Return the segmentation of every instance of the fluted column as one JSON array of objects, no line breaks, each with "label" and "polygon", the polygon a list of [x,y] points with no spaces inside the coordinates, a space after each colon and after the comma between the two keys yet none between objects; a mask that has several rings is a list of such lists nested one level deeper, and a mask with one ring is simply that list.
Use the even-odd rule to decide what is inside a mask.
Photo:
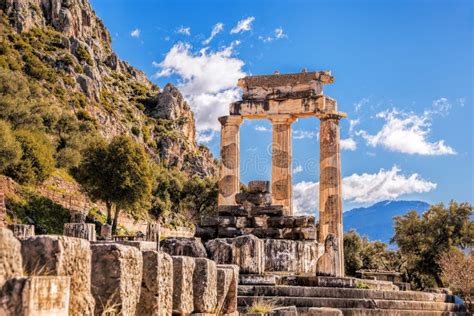
[{"label": "fluted column", "polygon": [[319,208],[319,242],[324,244],[326,237],[330,234],[334,235],[336,242],[335,271],[336,276],[344,276],[343,236],[342,213],[342,197],[341,174],[340,149],[340,141],[339,120],[341,117],[337,115],[332,115],[321,118],[320,124],[320,165]]},{"label": "fluted column", "polygon": [[272,121],[272,194],[273,204],[287,206],[289,213],[284,215],[292,215],[292,133],[291,124],[297,119],[291,115],[273,115],[268,118]]},{"label": "fluted column", "polygon": [[241,116],[224,116],[219,118],[219,122],[221,123],[221,162],[219,174],[219,183],[218,206],[223,205],[235,205],[235,195],[240,191],[240,125],[242,121]]}]

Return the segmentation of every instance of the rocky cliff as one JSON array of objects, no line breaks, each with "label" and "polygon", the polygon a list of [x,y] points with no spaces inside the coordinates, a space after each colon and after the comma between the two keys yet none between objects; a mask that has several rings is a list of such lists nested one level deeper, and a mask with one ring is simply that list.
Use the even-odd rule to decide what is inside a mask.
[{"label": "rocky cliff", "polygon": [[[174,167],[189,174],[196,174],[202,177],[215,175],[217,167],[207,147],[197,145],[195,139],[195,121],[190,108],[177,88],[169,84],[162,90],[148,80],[145,74],[119,59],[112,49],[110,35],[102,22],[95,14],[87,0],[0,0],[1,25],[0,32],[0,74],[5,82],[21,82],[26,88],[14,86],[3,87],[1,92],[3,98],[11,103],[25,103],[35,99],[37,105],[39,101],[47,103],[48,107],[55,107],[50,111],[71,117],[82,126],[87,121],[91,130],[96,129],[99,134],[108,139],[121,134],[128,134],[144,146],[149,154],[159,163],[167,167]],[[9,118],[10,112],[3,107],[0,111],[0,118],[10,121],[16,128],[16,123]],[[48,137],[59,138],[52,131]],[[24,93],[24,101],[20,99]]]}]

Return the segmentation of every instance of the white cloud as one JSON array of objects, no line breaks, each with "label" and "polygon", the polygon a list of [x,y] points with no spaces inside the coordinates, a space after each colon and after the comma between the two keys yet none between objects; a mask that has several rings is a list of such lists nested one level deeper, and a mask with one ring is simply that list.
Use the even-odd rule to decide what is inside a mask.
[{"label": "white cloud", "polygon": [[[368,145],[373,147],[382,146],[390,150],[409,154],[430,155],[441,155],[456,154],[455,150],[449,146],[445,145],[444,140],[440,140],[435,142],[429,142],[428,137],[431,131],[431,115],[434,111],[427,111],[422,115],[419,116],[413,113],[405,113],[394,110],[378,113],[376,117],[384,119],[385,123],[380,131],[376,135],[371,135],[362,130],[356,133],[363,137],[366,141]],[[439,111],[445,110],[442,104]]]},{"label": "white cloud", "polygon": [[219,22],[220,23],[215,24],[211,32],[211,35],[207,39],[202,42],[203,45],[207,45],[212,41],[214,37],[224,29],[224,24]]},{"label": "white cloud", "polygon": [[186,27],[182,26],[178,28],[176,32],[184,35],[190,36],[191,34],[191,29],[190,27]]},{"label": "white cloud", "polygon": [[280,39],[288,37],[287,36],[284,32],[283,28],[280,27],[275,29],[275,35],[276,39]]},{"label": "white cloud", "polygon": [[353,119],[355,120],[350,119],[349,122],[350,125],[349,129],[349,133],[352,133],[355,127],[360,124],[360,120],[358,119]]},{"label": "white cloud", "polygon": [[195,115],[198,134],[210,130],[217,131],[221,129],[217,117],[228,114],[228,108],[229,104],[241,98],[241,93],[236,84],[238,79],[247,76],[243,70],[244,62],[240,59],[233,57],[234,49],[238,42],[233,42],[230,46],[225,47],[218,51],[210,51],[207,49],[202,49],[198,52],[193,52],[192,48],[189,44],[181,43],[175,44],[160,63],[152,63],[158,70],[154,77],[166,77],[172,75],[176,75],[180,78],[177,85],[188,101]]},{"label": "white cloud", "polygon": [[449,113],[452,107],[451,103],[447,100],[449,99],[443,97],[433,101],[432,104],[432,110],[429,110],[424,113],[429,114],[438,114],[442,116],[447,116]]},{"label": "white cloud", "polygon": [[206,130],[204,131],[199,131],[197,132],[196,139],[197,143],[205,144],[210,142],[214,137],[216,133],[216,131],[212,130]]},{"label": "white cloud", "polygon": [[294,130],[292,134],[293,139],[297,140],[306,139],[310,139],[317,138],[318,136],[318,132],[301,130]]},{"label": "white cloud", "polygon": [[300,165],[298,165],[294,167],[292,172],[293,174],[297,174],[303,172],[303,167]]},{"label": "white cloud", "polygon": [[360,111],[361,108],[369,102],[369,98],[363,98],[354,104],[355,110],[356,112]]},{"label": "white cloud", "polygon": [[250,31],[252,28],[252,23],[255,19],[255,17],[251,16],[249,17],[248,17],[239,21],[235,27],[231,29],[230,34],[236,34],[241,32]]},{"label": "white cloud", "polygon": [[139,37],[141,33],[140,29],[136,28],[138,29],[133,29],[135,30],[131,31],[130,35],[133,37],[137,38]]},{"label": "white cloud", "polygon": [[352,138],[349,138],[345,139],[341,139],[340,142],[340,146],[342,150],[346,150],[355,151],[357,148],[357,143]]},{"label": "white cloud", "polygon": [[260,36],[257,38],[261,40],[265,43],[271,42],[275,40],[286,38],[288,37],[284,32],[283,28],[279,27],[274,30],[274,36]]},{"label": "white cloud", "polygon": [[458,98],[457,101],[461,107],[464,107],[465,106],[466,98],[462,97],[460,98]]},{"label": "white cloud", "polygon": [[[342,185],[343,199],[348,202],[357,203],[373,203],[387,199],[395,199],[403,195],[414,193],[423,193],[428,192],[436,188],[437,184],[426,180],[422,178],[416,173],[409,175],[404,175],[399,172],[401,171],[397,166],[393,166],[390,170],[380,169],[376,174],[356,174],[343,178]],[[314,212],[318,209],[319,197],[319,182],[310,182],[304,181],[293,185],[293,197],[294,195],[293,207],[296,214],[306,214]]]},{"label": "white cloud", "polygon": [[257,131],[262,132],[269,132],[270,130],[270,129],[264,126],[258,125],[253,128]]}]

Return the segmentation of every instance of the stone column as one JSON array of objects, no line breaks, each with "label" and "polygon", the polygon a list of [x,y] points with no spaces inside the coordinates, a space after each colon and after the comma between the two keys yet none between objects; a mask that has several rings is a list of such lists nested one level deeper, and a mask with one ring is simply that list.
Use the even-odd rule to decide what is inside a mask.
[{"label": "stone column", "polygon": [[320,231],[319,232],[319,243],[324,244],[328,235],[331,234],[335,236],[336,241],[335,250],[336,254],[335,271],[336,276],[344,276],[343,236],[342,213],[341,167],[340,156],[340,143],[339,120],[341,117],[336,114],[327,116],[320,118],[320,159],[319,214]]},{"label": "stone column", "polygon": [[291,115],[277,115],[268,117],[272,122],[272,199],[272,203],[276,205],[282,205],[286,206],[288,210],[286,215],[293,215],[292,208],[292,131],[291,124],[297,119]]},{"label": "stone column", "polygon": [[240,125],[242,121],[241,116],[224,116],[219,118],[220,123],[222,124],[221,135],[221,164],[219,174],[219,183],[218,206],[225,205],[236,205],[235,196],[240,190]]}]

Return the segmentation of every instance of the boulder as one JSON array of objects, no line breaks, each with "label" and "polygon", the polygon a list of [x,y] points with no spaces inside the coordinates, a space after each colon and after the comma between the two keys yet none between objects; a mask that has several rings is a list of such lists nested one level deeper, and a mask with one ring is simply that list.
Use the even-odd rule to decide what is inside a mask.
[{"label": "boulder", "polygon": [[187,256],[196,258],[201,257],[206,258],[207,256],[206,250],[204,246],[199,238],[175,237],[171,237],[173,238],[168,238],[160,242],[161,246],[161,250],[167,253],[172,256]]},{"label": "boulder", "polygon": [[21,251],[24,270],[30,275],[70,276],[70,286],[71,292],[75,295],[70,295],[69,312],[72,315],[93,315],[95,302],[91,292],[91,254],[90,245],[87,240],[65,236],[45,235],[27,238],[21,241]]},{"label": "boulder", "polygon": [[81,238],[91,241],[96,241],[96,237],[95,224],[79,223],[68,223],[64,224],[64,235],[67,236]]},{"label": "boulder", "polygon": [[12,231],[8,229],[4,228],[0,228],[0,288],[4,283],[5,281],[11,278],[16,277],[22,276],[22,264],[21,249],[21,245],[20,241],[15,238]]},{"label": "boulder", "polygon": [[270,181],[255,180],[249,182],[248,187],[249,192],[254,193],[269,193],[271,190],[271,185]]},{"label": "boulder", "polygon": [[141,252],[137,248],[113,243],[98,243],[91,245],[92,255],[92,270],[94,274],[92,278],[92,293],[96,301],[95,314],[101,314],[106,310],[114,310],[115,314],[131,315],[135,314],[140,295],[140,288],[142,281],[143,260]]},{"label": "boulder", "polygon": [[12,224],[7,227],[13,232],[13,233],[15,237],[19,239],[23,239],[35,236],[35,229],[34,225],[20,224]]},{"label": "boulder", "polygon": [[[217,297],[218,301],[217,305],[218,307],[217,312],[222,315],[223,314],[231,314],[237,312],[237,301],[239,278],[239,267],[236,265],[217,265],[218,273],[218,278]],[[230,281],[227,286],[227,277],[226,273],[218,272],[224,270],[230,271]],[[221,281],[224,277],[226,281]],[[225,290],[227,287],[227,291]]]},{"label": "boulder", "polygon": [[194,312],[201,313],[215,313],[217,306],[217,269],[216,264],[214,261],[204,258],[195,258],[195,267],[193,277],[193,290]]},{"label": "boulder", "polygon": [[[60,276],[32,276],[27,278],[23,277],[9,279],[0,290],[0,315],[5,316],[29,316],[44,315],[65,316],[69,315],[69,309],[70,295],[74,294],[70,292],[70,277]],[[73,315],[80,315],[78,314],[70,314]]]},{"label": "boulder", "polygon": [[190,257],[180,256],[172,256],[173,264],[173,313],[184,315],[191,314],[194,308],[193,297],[193,275],[195,267],[195,263],[194,259]]},{"label": "boulder", "polygon": [[139,304],[138,305],[136,315],[147,315],[164,316],[172,314],[173,296],[173,263],[172,259],[168,254],[154,250],[142,251],[143,259],[143,270]]}]

